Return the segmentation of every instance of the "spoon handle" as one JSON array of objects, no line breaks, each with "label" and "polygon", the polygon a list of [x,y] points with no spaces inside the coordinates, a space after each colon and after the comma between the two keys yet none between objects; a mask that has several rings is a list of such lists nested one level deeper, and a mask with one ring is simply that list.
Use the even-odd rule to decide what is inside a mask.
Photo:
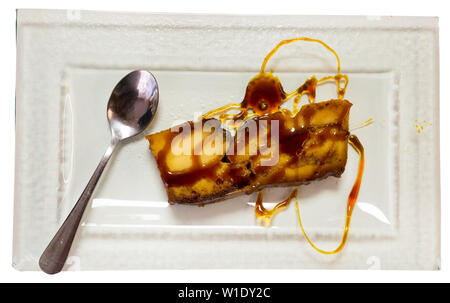
[{"label": "spoon handle", "polygon": [[75,235],[79,224],[85,209],[98,182],[104,169],[105,168],[112,153],[117,145],[118,141],[112,141],[101,160],[76,204],[45,250],[40,257],[39,264],[40,268],[47,274],[54,274],[60,272],[64,265],[68,255]]}]

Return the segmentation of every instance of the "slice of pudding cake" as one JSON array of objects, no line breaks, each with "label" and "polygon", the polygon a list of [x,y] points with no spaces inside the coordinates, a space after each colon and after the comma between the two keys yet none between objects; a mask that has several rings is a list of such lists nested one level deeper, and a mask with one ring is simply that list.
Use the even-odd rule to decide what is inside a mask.
[{"label": "slice of pudding cake", "polygon": [[331,100],[304,105],[294,117],[286,110],[247,120],[238,127],[235,134],[221,127],[221,121],[214,119],[207,119],[197,122],[190,122],[147,136],[149,142],[168,195],[168,202],[173,203],[203,204],[227,198],[240,193],[249,193],[271,186],[282,186],[303,184],[331,176],[339,177],[344,171],[347,159],[348,122],[351,103],[345,100]]}]

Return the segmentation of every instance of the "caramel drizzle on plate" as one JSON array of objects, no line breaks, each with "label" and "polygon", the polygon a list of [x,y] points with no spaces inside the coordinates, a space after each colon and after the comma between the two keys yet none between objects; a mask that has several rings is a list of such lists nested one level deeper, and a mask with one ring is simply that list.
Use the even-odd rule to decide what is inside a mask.
[{"label": "caramel drizzle on plate", "polygon": [[[316,93],[316,89],[319,84],[332,80],[336,83],[338,99],[342,99],[344,97],[348,83],[348,76],[340,73],[340,59],[336,52],[330,47],[322,41],[305,37],[298,38],[281,41],[265,58],[263,62],[259,73],[248,83],[245,95],[243,101],[239,103],[232,103],[210,111],[204,114],[201,118],[205,119],[218,116],[222,122],[229,120],[244,120],[255,116],[259,116],[276,112],[281,110],[280,106],[288,100],[294,97],[294,106],[291,114],[295,115],[298,111],[298,105],[302,96],[307,95],[311,103],[315,101]],[[318,79],[314,76],[308,79],[297,89],[289,93],[285,92],[278,77],[274,76],[272,72],[265,72],[266,66],[270,58],[278,51],[281,46],[292,43],[298,41],[304,41],[318,43],[334,54],[337,61],[337,73],[333,76],[328,76]],[[229,114],[228,112],[234,110],[240,111],[236,114]]]},{"label": "caramel drizzle on plate", "polygon": [[[340,59],[336,52],[329,46],[320,40],[302,37],[281,41],[264,59],[259,73],[248,83],[244,99],[239,103],[232,103],[210,111],[201,116],[202,120],[218,116],[222,123],[241,121],[278,112],[288,115],[295,116],[299,111],[298,106],[303,95],[307,95],[310,103],[315,102],[317,85],[333,80],[337,88],[337,99],[343,99],[348,85],[348,76],[341,73]],[[285,92],[278,77],[274,76],[272,72],[265,72],[269,60],[281,47],[297,41],[303,41],[317,43],[323,46],[334,55],[337,61],[337,71],[335,75],[330,75],[318,79],[314,76],[308,79],[297,89],[289,93]],[[346,219],[344,233],[340,244],[334,251],[324,251],[315,246],[306,233],[302,225],[297,198],[298,189],[294,189],[286,199],[280,202],[271,210],[265,208],[262,201],[262,191],[258,192],[257,200],[255,206],[255,215],[267,225],[270,225],[274,215],[287,208],[291,200],[296,199],[296,206],[300,227],[305,237],[314,249],[324,254],[335,254],[342,250],[348,237],[351,218],[354,206],[357,200],[364,168],[364,149],[361,143],[355,135],[349,135],[348,140],[349,144],[359,153],[360,157],[358,173],[353,187],[348,197]],[[187,182],[186,179],[196,180],[196,175],[172,176],[168,175],[163,177],[166,183],[170,178],[170,183]],[[213,170],[201,166],[200,161],[194,162],[199,176]],[[294,97],[294,103],[292,111],[280,107],[283,103]],[[238,128],[241,124],[233,123],[230,128]],[[308,124],[308,113],[305,113],[305,124]],[[166,163],[162,156],[158,161]],[[230,115],[230,111],[238,112]],[[294,154],[299,155],[296,149]],[[309,113],[310,118],[314,113]]]},{"label": "caramel drizzle on plate", "polygon": [[[229,104],[217,109],[204,114],[202,118],[208,118],[218,115],[222,122],[224,122],[229,119],[234,120],[242,119],[244,120],[249,117],[249,110],[252,116],[270,114],[278,111],[289,112],[289,110],[279,108],[282,104],[291,98],[294,98],[294,103],[292,111],[292,115],[298,114],[298,105],[303,95],[308,95],[309,102],[315,102],[317,85],[329,81],[334,81],[337,88],[337,95],[339,100],[344,97],[348,84],[348,76],[340,73],[340,59],[336,52],[326,44],[320,40],[303,37],[281,41],[265,58],[261,67],[260,73],[253,78],[248,84],[245,96],[241,103]],[[271,73],[265,72],[266,66],[270,58],[284,45],[292,43],[297,41],[302,41],[318,43],[323,46],[335,56],[337,61],[337,73],[333,76],[328,76],[318,79],[314,76],[308,79],[296,90],[290,93],[285,92],[278,78]],[[360,158],[358,174],[353,187],[348,198],[346,218],[344,232],[340,245],[334,251],[324,251],[315,246],[306,233],[302,225],[297,198],[298,189],[294,189],[286,199],[280,202],[271,210],[266,209],[263,205],[262,200],[262,191],[258,192],[257,200],[255,206],[255,213],[256,217],[263,221],[265,225],[270,225],[274,215],[287,208],[291,200],[295,197],[299,223],[303,234],[311,246],[319,252],[325,254],[334,254],[340,252],[343,248],[348,238],[351,218],[357,199],[362,179],[364,167],[364,149],[361,143],[355,135],[350,135],[348,139],[349,144],[359,153]],[[241,110],[236,114],[227,114],[231,110]]]},{"label": "caramel drizzle on plate", "polygon": [[298,202],[296,198],[296,207],[299,223],[303,234],[310,245],[317,251],[323,254],[335,254],[341,251],[344,247],[349,235],[350,226],[353,210],[356,203],[360,188],[364,169],[364,150],[363,146],[359,140],[356,135],[350,135],[349,139],[349,143],[358,153],[360,157],[358,171],[357,176],[351,191],[348,197],[347,203],[346,216],[343,235],[340,243],[336,249],[332,251],[326,251],[319,248],[311,241],[306,232],[302,224]]}]

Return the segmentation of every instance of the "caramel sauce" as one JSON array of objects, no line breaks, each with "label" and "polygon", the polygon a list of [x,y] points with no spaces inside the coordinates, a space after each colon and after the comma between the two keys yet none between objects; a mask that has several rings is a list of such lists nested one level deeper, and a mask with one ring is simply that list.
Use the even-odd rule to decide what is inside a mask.
[{"label": "caramel sauce", "polygon": [[[331,48],[320,40],[301,37],[282,41],[267,55],[262,64],[260,74],[263,74],[268,61],[278,50],[282,46],[297,41],[306,41],[319,43],[335,55],[338,64],[337,69],[337,74],[334,76],[328,76],[324,77],[319,80],[314,76],[306,80],[296,91],[286,95],[284,100],[274,102],[274,105],[279,107],[283,102],[294,96],[293,115],[297,114],[298,110],[298,105],[302,96],[307,94],[310,102],[315,102],[316,93],[316,89],[319,84],[330,80],[334,80],[337,88],[337,93],[339,100],[344,97],[348,83],[348,76],[340,73],[340,59],[336,52]],[[334,251],[330,252],[325,251],[318,248],[314,245],[305,232],[301,220],[298,205],[297,199],[296,204],[300,226],[305,237],[314,249],[322,253],[327,254],[332,254],[337,253],[342,250],[348,237],[349,230],[352,212],[357,199],[362,178],[364,166],[364,150],[362,145],[356,136],[350,134],[349,143],[360,155],[360,160],[357,178],[348,198],[348,202],[347,211],[344,234],[340,244]],[[287,199],[280,202],[270,212],[263,207],[262,200],[262,192],[259,192],[255,209],[256,216],[264,220],[265,224],[270,224],[272,218],[280,209],[285,209],[294,196],[297,197],[297,189],[294,189]],[[298,156],[299,146],[303,144],[302,136],[300,135],[299,140],[289,140],[297,143],[285,144],[281,146],[285,148],[285,151]],[[310,124],[310,120],[314,113],[313,108],[309,108],[303,113],[306,126]],[[332,137],[329,132],[329,128],[325,128],[322,140]],[[240,107],[245,108],[248,103],[243,103]],[[370,124],[372,120],[368,120],[365,125]],[[274,106],[270,106],[270,110],[273,110]],[[344,80],[344,84],[342,86],[342,80]]]},{"label": "caramel sauce", "polygon": [[294,189],[286,199],[276,204],[272,210],[268,210],[263,206],[262,199],[262,191],[258,192],[258,194],[255,206],[255,214],[257,218],[263,222],[265,226],[269,226],[275,214],[287,208],[291,200],[295,198],[296,202],[296,207],[299,223],[303,234],[310,245],[319,252],[325,254],[336,254],[342,250],[348,238],[349,234],[351,219],[361,185],[364,168],[364,150],[363,146],[359,140],[355,135],[350,135],[348,141],[351,146],[357,151],[360,156],[358,171],[357,176],[351,191],[348,197],[346,211],[346,217],[343,235],[340,243],[336,249],[332,251],[326,251],[319,248],[313,243],[307,234],[303,226],[301,219],[297,196],[298,190]]},{"label": "caramel sauce", "polygon": [[[333,254],[342,250],[348,237],[351,217],[358,194],[362,178],[364,166],[364,149],[357,137],[339,129],[338,125],[328,125],[313,135],[309,126],[316,109],[308,107],[301,111],[305,125],[288,129],[284,127],[286,119],[290,119],[299,113],[298,106],[302,96],[307,94],[310,103],[315,102],[317,88],[320,84],[330,81],[334,81],[337,88],[337,96],[339,100],[344,97],[348,83],[348,76],[340,73],[340,59],[336,52],[321,40],[303,37],[281,41],[264,59],[259,73],[248,83],[244,98],[241,103],[232,103],[210,111],[202,115],[201,119],[210,119],[217,116],[222,123],[229,121],[243,121],[262,118],[271,119],[278,119],[280,123],[280,152],[291,155],[287,165],[301,158],[305,143],[314,135],[314,144],[321,145],[326,139],[339,140],[348,139],[349,144],[360,154],[360,160],[357,178],[348,198],[346,219],[344,233],[340,244],[333,252],[325,251],[316,247],[308,237],[301,222],[297,198],[297,189],[293,190],[287,198],[279,203],[271,210],[264,208],[262,200],[262,191],[258,192],[257,200],[255,206],[255,214],[257,218],[262,220],[266,226],[270,225],[274,215],[287,207],[291,200],[295,198],[298,217],[301,229],[305,237],[314,249],[325,254]],[[308,79],[297,89],[290,93],[285,92],[279,79],[270,72],[265,71],[268,61],[278,50],[282,46],[297,41],[315,42],[323,46],[335,56],[337,61],[337,74],[318,79],[314,76]],[[203,165],[200,156],[192,155],[192,166],[188,171],[171,172],[166,165],[166,157],[169,151],[171,141],[170,137],[156,159],[166,186],[191,185],[203,177],[216,178],[217,167],[222,163],[233,164],[233,157],[224,157],[222,161],[217,162],[213,165]],[[230,168],[224,179],[229,179],[236,187],[241,188],[246,186],[250,183],[252,176],[244,173],[242,168]],[[290,98],[294,98],[294,104],[292,112],[280,106]],[[282,178],[286,170],[280,169],[278,173],[273,176],[273,183]],[[264,173],[268,168],[259,166],[255,168],[252,174]],[[235,124],[231,128],[237,129],[244,122]],[[342,121],[348,112],[343,112],[340,121]],[[318,161],[324,161],[328,154],[323,158]],[[231,115],[229,111],[238,111]],[[270,118],[265,115],[273,114]]]},{"label": "caramel sauce", "polygon": [[[166,186],[171,186],[190,185],[194,184],[199,180],[206,177],[209,178],[216,178],[216,169],[219,163],[212,161],[212,164],[203,164],[201,160],[201,155],[195,153],[194,151],[196,144],[204,144],[203,140],[198,143],[191,139],[191,143],[190,160],[192,161],[192,165],[188,170],[178,171],[172,171],[167,165],[167,158],[170,153],[170,149],[172,148],[172,143],[175,137],[180,134],[176,132],[168,132],[163,148],[159,152],[157,158],[157,163],[160,170],[162,180]],[[195,131],[194,123],[190,122],[188,123],[191,133]],[[203,119],[201,128],[205,122]],[[225,141],[225,132],[224,135],[224,139]],[[185,123],[184,126],[188,126]]]},{"label": "caramel sauce", "polygon": [[278,111],[281,104],[286,97],[286,95],[278,78],[269,73],[260,73],[250,81],[247,87],[244,99],[241,104],[241,108],[246,110],[249,109],[258,115],[270,114]]},{"label": "caramel sauce", "polygon": [[[175,136],[180,135],[176,132],[168,132],[164,142],[163,148],[158,152],[157,163],[161,173],[161,177],[166,187],[181,186],[187,186],[192,185],[203,178],[216,179],[218,168],[222,165],[227,167],[223,169],[221,178],[224,180],[230,180],[235,187],[240,188],[248,186],[257,174],[263,174],[272,167],[270,166],[257,166],[253,168],[251,173],[239,166],[238,159],[238,149],[237,136],[234,136],[233,143],[234,152],[230,155],[226,154],[227,148],[225,145],[220,157],[224,156],[221,161],[213,161],[209,164],[203,164],[201,160],[201,155],[196,155],[192,148],[188,156],[192,164],[188,169],[179,171],[172,171],[168,166],[168,157],[170,153]],[[342,129],[342,124],[348,110],[341,114],[337,123],[328,125],[318,129],[310,127],[310,119],[316,110],[304,110],[297,115],[302,115],[304,125],[295,127],[287,127],[287,125],[293,124],[296,117],[292,117],[286,113],[278,112],[271,115],[254,118],[256,120],[266,120],[268,136],[270,139],[271,127],[271,121],[276,120],[279,122],[278,143],[279,152],[285,155],[289,155],[289,160],[279,167],[278,172],[272,175],[266,182],[269,184],[276,183],[283,179],[285,175],[285,168],[292,164],[297,162],[303,156],[305,143],[308,141],[311,147],[321,146],[326,141],[334,142],[347,139],[349,133]],[[256,155],[251,155],[249,149],[249,143],[245,147],[245,155],[250,155],[250,159],[260,156],[260,150],[258,147]],[[194,127],[195,123],[184,124],[190,128],[191,134],[195,131]],[[328,158],[328,154],[323,157],[316,160],[322,164]],[[250,142],[248,132],[245,132],[245,142]],[[225,142],[227,133],[223,129],[223,142]],[[191,146],[195,146],[196,142],[191,137]],[[259,123],[254,123],[257,127],[257,133],[259,133]],[[272,143],[269,139],[266,146],[270,146]],[[259,136],[257,139],[257,146],[259,146]],[[201,121],[205,124],[205,119]],[[204,137],[200,143],[203,143]]]},{"label": "caramel sauce", "polygon": [[301,156],[303,149],[306,140],[310,138],[310,132],[304,129],[292,131],[286,133],[281,137],[280,142],[280,152],[283,153],[288,154],[292,157],[290,161],[294,162]]},{"label": "caramel sauce", "polygon": [[375,119],[371,118],[369,119],[364,122],[359,124],[359,125],[352,127],[351,127],[350,131],[351,131],[365,127],[372,124],[375,121],[373,120]]},{"label": "caramel sauce", "polygon": [[[297,108],[301,97],[306,94],[309,98],[309,102],[314,102],[316,95],[316,89],[319,84],[330,80],[334,80],[337,88],[337,93],[339,100],[344,97],[348,82],[348,76],[340,73],[340,60],[338,55],[333,49],[320,40],[303,37],[281,41],[265,58],[261,67],[260,73],[258,74],[248,83],[243,101],[240,103],[232,103],[210,111],[204,114],[202,118],[207,119],[218,115],[221,121],[242,119],[244,120],[249,118],[249,110],[255,115],[263,115],[273,113],[281,110],[280,106],[289,99],[294,97],[294,106],[291,114],[297,114]],[[337,62],[337,74],[333,76],[328,76],[318,79],[314,76],[307,80],[297,89],[290,93],[285,93],[279,79],[271,73],[265,72],[266,66],[269,60],[278,50],[282,46],[297,41],[317,42],[335,55]],[[232,110],[241,110],[236,114],[226,114]],[[344,86],[340,85],[344,79]]]},{"label": "caramel sauce", "polygon": [[331,251],[326,251],[319,248],[311,241],[304,229],[301,219],[298,203],[296,200],[296,208],[299,222],[302,232],[309,243],[314,249],[321,253],[326,254],[335,254],[341,251],[345,245],[348,238],[350,226],[351,219],[354,207],[356,203],[360,188],[364,169],[364,149],[361,143],[358,138],[354,135],[350,135],[349,140],[349,144],[357,151],[360,156],[358,171],[357,176],[347,201],[346,217],[343,236],[339,245],[335,250]]},{"label": "caramel sauce", "polygon": [[296,198],[298,189],[294,189],[286,199],[276,204],[276,206],[270,210],[265,208],[263,205],[262,201],[263,197],[262,191],[258,192],[257,198],[255,206],[255,214],[257,219],[263,222],[264,226],[269,226],[271,223],[274,215],[284,210],[289,204],[292,199]]}]

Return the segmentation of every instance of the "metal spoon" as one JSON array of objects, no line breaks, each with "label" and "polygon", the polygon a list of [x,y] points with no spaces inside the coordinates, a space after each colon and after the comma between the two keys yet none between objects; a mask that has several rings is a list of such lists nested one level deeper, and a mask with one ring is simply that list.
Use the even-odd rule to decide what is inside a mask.
[{"label": "metal spoon", "polygon": [[118,143],[125,139],[132,137],[142,132],[151,122],[155,114],[158,105],[159,93],[157,82],[153,75],[147,71],[133,71],[124,77],[116,86],[113,90],[107,106],[107,116],[109,123],[112,136],[111,142],[100,162],[79,199],[70,213],[41,256],[39,263],[40,268],[45,272],[49,274],[54,274],[60,272],[64,265],[70,249],[79,224],[85,209],[95,188],[101,175]]}]

